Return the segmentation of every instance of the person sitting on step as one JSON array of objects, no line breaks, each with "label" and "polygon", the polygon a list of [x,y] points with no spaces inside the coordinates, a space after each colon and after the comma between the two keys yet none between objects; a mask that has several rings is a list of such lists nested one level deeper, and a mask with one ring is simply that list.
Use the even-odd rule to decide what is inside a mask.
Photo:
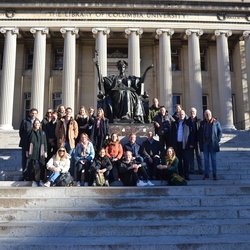
[{"label": "person sitting on step", "polygon": [[70,167],[70,155],[67,153],[65,148],[63,147],[62,147],[58,149],[56,153],[47,163],[47,169],[52,172],[48,180],[44,185],[46,187],[50,187],[62,173],[66,173],[69,171]]},{"label": "person sitting on step", "polygon": [[[144,166],[144,163],[139,163],[134,160],[133,159],[132,152],[130,151],[125,151],[124,155],[124,159],[122,160],[120,165],[119,168],[119,176],[124,186],[141,186],[139,187],[146,186],[154,186],[154,184],[150,182],[146,170]],[[144,181],[140,180],[143,179]]]}]

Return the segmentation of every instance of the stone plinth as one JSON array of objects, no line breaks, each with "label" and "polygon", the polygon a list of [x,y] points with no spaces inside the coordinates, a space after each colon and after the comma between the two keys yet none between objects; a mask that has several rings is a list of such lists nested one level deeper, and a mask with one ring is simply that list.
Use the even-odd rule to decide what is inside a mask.
[{"label": "stone plinth", "polygon": [[114,123],[109,125],[110,135],[113,133],[117,133],[120,137],[128,137],[131,133],[135,133],[138,136],[146,136],[148,131],[153,131],[154,133],[154,128],[153,124],[144,124],[132,123],[134,124],[128,123]]}]

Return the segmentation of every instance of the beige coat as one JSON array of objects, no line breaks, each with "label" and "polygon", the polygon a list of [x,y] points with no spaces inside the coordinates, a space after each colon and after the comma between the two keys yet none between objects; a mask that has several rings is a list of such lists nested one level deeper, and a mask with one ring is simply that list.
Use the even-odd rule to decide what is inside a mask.
[{"label": "beige coat", "polygon": [[[61,119],[57,121],[55,132],[55,133],[57,140],[57,144],[58,148],[63,147],[64,147],[66,139],[66,130],[67,128],[64,117],[63,119],[62,117]],[[68,131],[69,142],[71,149],[74,149],[75,147],[75,139],[77,138],[78,134],[78,125],[76,121],[72,118],[71,118],[69,122]]]}]

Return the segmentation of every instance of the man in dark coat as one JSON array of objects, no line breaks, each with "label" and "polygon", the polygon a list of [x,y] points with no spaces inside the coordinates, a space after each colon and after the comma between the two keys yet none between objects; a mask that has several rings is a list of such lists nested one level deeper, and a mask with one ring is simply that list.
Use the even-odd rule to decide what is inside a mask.
[{"label": "man in dark coat", "polygon": [[33,123],[36,118],[38,114],[38,110],[34,108],[32,108],[31,110],[30,108],[29,115],[24,119],[23,119],[20,125],[19,130],[20,141],[19,146],[20,147],[22,148],[22,170],[24,171],[26,167],[27,162],[27,158],[26,154],[28,142],[29,135],[32,129]]}]

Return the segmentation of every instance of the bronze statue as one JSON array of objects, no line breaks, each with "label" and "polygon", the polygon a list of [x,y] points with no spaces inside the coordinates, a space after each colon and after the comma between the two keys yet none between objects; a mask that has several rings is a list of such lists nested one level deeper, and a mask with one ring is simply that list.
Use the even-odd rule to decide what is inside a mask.
[{"label": "bronze statue", "polygon": [[[143,103],[143,99],[145,98],[144,87],[144,81],[147,71],[153,67],[153,65],[149,66],[144,73],[142,77],[130,76],[126,76],[125,71],[128,63],[123,60],[117,61],[117,67],[119,71],[119,75],[114,75],[103,77],[100,74],[98,63],[96,63],[99,79],[98,87],[100,92],[98,97],[101,101],[102,108],[104,108],[106,117],[112,122],[117,122],[121,121],[130,122],[136,122],[143,123],[145,113]],[[104,95],[102,92],[102,86],[104,90]]]}]

